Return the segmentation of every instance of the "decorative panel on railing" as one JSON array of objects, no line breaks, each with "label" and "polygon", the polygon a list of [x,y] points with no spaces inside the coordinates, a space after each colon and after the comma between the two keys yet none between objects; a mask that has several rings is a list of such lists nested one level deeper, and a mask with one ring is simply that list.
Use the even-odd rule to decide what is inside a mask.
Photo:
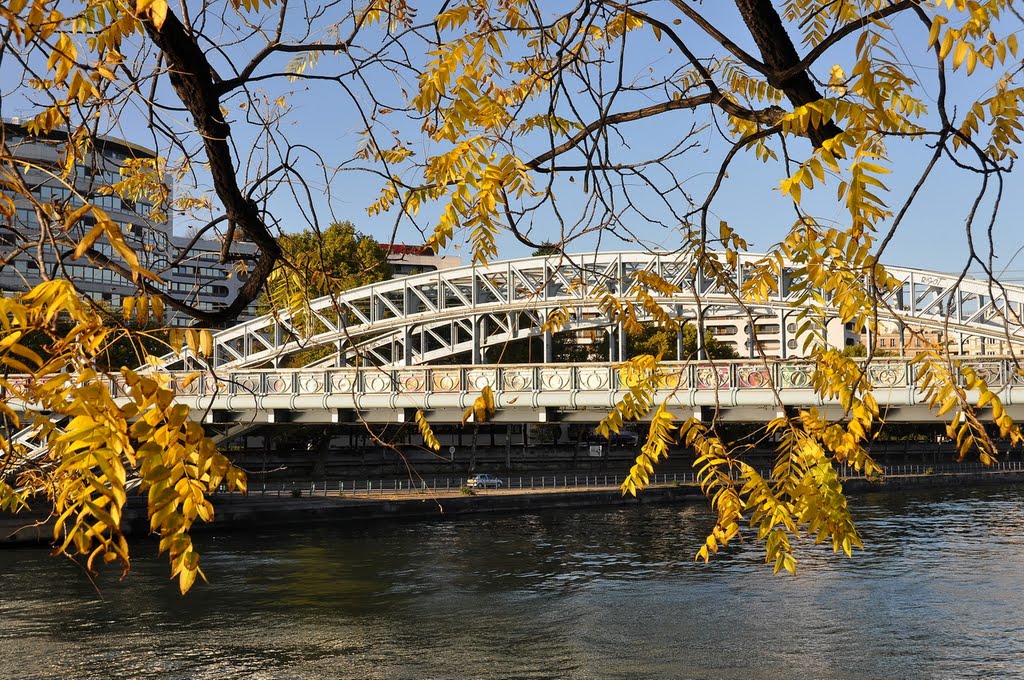
[{"label": "decorative panel on railing", "polygon": [[752,389],[765,388],[770,386],[772,381],[771,371],[768,367],[762,364],[755,365],[738,365],[735,367],[736,371],[736,386],[741,389]]},{"label": "decorative panel on railing", "polygon": [[[224,394],[239,395],[307,395],[356,393],[377,394],[476,393],[489,386],[497,392],[604,392],[624,390],[650,378],[650,374],[625,372],[617,363],[575,365],[461,366],[391,368],[355,368],[240,371],[217,375],[211,373],[177,372],[170,375],[181,397]],[[811,389],[814,364],[801,360],[769,363],[746,361],[719,362],[708,364],[665,363],[659,366],[654,384],[661,390],[726,390]],[[866,365],[867,378],[877,390],[913,386],[920,368],[906,360],[882,359]],[[996,359],[968,364],[993,388],[1024,384],[1024,376],[1012,360]],[[115,396],[125,387],[119,374],[104,379]],[[11,376],[12,385],[24,379]]]}]

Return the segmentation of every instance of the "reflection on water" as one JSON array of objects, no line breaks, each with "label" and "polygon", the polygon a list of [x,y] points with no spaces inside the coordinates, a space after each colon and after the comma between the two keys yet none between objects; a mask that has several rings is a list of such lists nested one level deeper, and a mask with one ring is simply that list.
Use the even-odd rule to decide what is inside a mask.
[{"label": "reflection on water", "polygon": [[862,497],[853,502],[869,550],[850,561],[819,548],[804,552],[799,577],[771,576],[754,546],[740,545],[706,566],[691,559],[711,521],[702,509],[689,506],[627,508],[485,517],[450,522],[388,523],[200,537],[205,570],[211,580],[182,600],[151,543],[137,544],[134,571],[124,583],[107,573],[94,586],[72,565],[34,549],[0,551],[0,675],[7,677],[340,677],[365,678],[492,677],[575,678],[1024,678],[1024,538],[1024,493],[1010,489]]}]

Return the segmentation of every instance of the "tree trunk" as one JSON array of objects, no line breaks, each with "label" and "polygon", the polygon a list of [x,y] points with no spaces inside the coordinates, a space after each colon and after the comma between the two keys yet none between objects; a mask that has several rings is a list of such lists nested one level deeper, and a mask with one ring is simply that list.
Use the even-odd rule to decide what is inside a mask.
[{"label": "tree trunk", "polygon": [[[819,100],[823,97],[806,71],[801,71],[783,81],[777,76],[800,64],[800,58],[781,18],[770,0],[735,0],[741,16],[761,54],[762,60],[769,70],[767,77],[769,84],[783,92],[795,107]],[[807,134],[816,149],[825,142],[843,131],[830,120],[817,127],[812,127]]]}]

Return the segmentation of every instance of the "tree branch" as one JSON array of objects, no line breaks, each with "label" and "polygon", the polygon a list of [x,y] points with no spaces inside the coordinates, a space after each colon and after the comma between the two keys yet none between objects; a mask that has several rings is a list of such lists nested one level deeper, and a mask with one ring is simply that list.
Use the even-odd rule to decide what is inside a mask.
[{"label": "tree branch", "polygon": [[203,315],[204,320],[210,322],[226,321],[237,317],[261,292],[263,285],[281,254],[280,246],[267,228],[254,201],[245,197],[239,188],[228,139],[231,131],[220,110],[220,103],[209,62],[192,37],[173,13],[169,12],[159,30],[148,18],[143,21],[147,34],[166,57],[170,82],[179,98],[192,115],[195,128],[202,137],[216,193],[225,209],[229,224],[240,228],[247,238],[259,248],[260,254],[249,277],[230,304],[218,313]]},{"label": "tree branch", "polygon": [[591,134],[605,126],[638,120],[675,110],[693,109],[703,105],[715,105],[732,115],[764,125],[775,125],[784,112],[780,107],[772,106],[758,110],[747,109],[719,94],[708,93],[696,96],[671,100],[640,109],[609,115],[592,122],[563,143],[525,163],[532,169],[537,169],[546,162],[576,147]]},{"label": "tree branch", "polygon": [[[765,75],[770,85],[784,92],[794,106],[800,106],[822,99],[822,96],[806,71],[798,67],[801,61],[781,18],[770,0],[734,0],[742,18],[761,53],[766,67]],[[808,129],[808,136],[815,147],[820,147],[823,142],[839,134],[842,130],[830,120]]]},{"label": "tree branch", "polygon": [[689,5],[683,0],[671,0],[672,4],[682,12],[692,21],[729,52],[740,61],[763,75],[768,75],[770,68],[742,49],[705,19],[703,15]]},{"label": "tree branch", "polygon": [[856,21],[848,23],[828,36],[817,45],[796,65],[777,75],[780,79],[785,80],[795,76],[811,67],[828,49],[849,35],[876,21],[912,8],[918,4],[918,0],[903,0],[889,6],[866,15]]}]

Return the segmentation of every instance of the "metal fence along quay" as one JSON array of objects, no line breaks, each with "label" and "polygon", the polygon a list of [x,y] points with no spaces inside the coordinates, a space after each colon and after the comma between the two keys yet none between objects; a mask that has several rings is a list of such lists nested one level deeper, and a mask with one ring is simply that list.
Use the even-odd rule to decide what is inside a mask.
[{"label": "metal fence along quay", "polygon": [[[264,483],[250,481],[248,496],[300,497],[335,496],[364,497],[404,495],[424,495],[448,493],[464,493],[467,477],[442,476],[420,479],[401,479],[314,481],[288,481]],[[485,494],[499,492],[530,492],[600,490],[618,489],[623,476],[612,474],[564,474],[511,475],[498,477],[502,484],[500,488],[472,489],[474,494]],[[1000,461],[987,466],[978,463],[948,464],[904,464],[884,466],[879,480],[903,477],[1010,472],[1024,472],[1024,461]],[[651,486],[698,485],[695,471],[682,473],[657,473],[651,476]],[[848,467],[842,467],[839,474],[843,480],[864,479],[864,475]],[[761,470],[763,476],[770,477],[770,470]],[[220,495],[241,495],[236,492],[230,494],[221,490]]]}]

